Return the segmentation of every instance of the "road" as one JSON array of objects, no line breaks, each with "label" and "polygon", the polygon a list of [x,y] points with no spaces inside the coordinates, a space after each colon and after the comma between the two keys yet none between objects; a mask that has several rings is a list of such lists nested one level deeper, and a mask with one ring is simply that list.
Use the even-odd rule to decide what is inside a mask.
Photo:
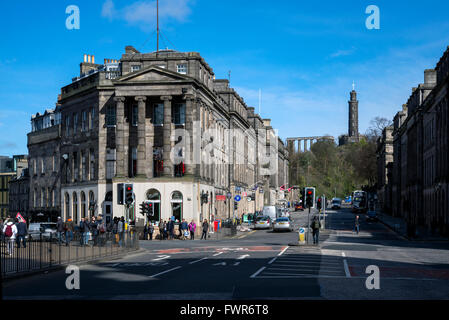
[{"label": "road", "polygon": [[[174,300],[291,299],[449,299],[449,247],[447,243],[410,242],[399,237],[379,222],[367,223],[362,215],[360,235],[353,232],[354,215],[347,209],[328,211],[326,222],[327,230],[321,233],[319,246],[293,246],[288,244],[297,243],[298,233],[275,233],[265,230],[253,231],[233,239],[222,240],[170,241],[141,241],[141,252],[116,260],[80,266],[80,290],[66,290],[65,283],[68,275],[62,270],[6,282],[3,286],[3,299],[37,299],[41,300],[66,299]],[[377,266],[380,273],[378,289],[368,289],[366,285],[368,275],[366,271],[368,266]],[[307,219],[307,211],[291,214],[296,226],[305,226]]]}]

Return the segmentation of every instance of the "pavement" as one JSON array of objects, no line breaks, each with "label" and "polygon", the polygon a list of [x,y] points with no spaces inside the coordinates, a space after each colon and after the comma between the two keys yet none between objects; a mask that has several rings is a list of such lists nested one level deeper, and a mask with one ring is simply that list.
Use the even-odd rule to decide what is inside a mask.
[{"label": "pavement", "polygon": [[[360,234],[353,232],[354,215],[347,209],[337,211],[328,211],[326,218],[326,229],[321,232],[319,246],[289,246],[298,241],[298,232],[275,233],[270,230],[259,230],[237,235],[233,239],[182,241],[140,241],[141,252],[117,259],[80,266],[80,290],[68,290],[65,285],[68,276],[63,270],[2,283],[3,300],[86,300],[90,299],[103,300],[329,300],[348,300],[445,299],[449,299],[449,246],[445,243],[408,242],[379,222],[368,223],[362,216]],[[307,212],[291,213],[296,229],[307,224]]]}]

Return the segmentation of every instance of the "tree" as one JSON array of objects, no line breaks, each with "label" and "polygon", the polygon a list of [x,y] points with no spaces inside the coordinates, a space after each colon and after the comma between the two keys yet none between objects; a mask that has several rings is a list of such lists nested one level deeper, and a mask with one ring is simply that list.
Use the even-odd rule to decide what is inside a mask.
[{"label": "tree", "polygon": [[386,118],[378,117],[376,117],[370,121],[370,126],[367,130],[366,133],[367,139],[376,142],[378,138],[382,135],[383,130],[387,127],[392,125],[393,123],[392,121]]}]

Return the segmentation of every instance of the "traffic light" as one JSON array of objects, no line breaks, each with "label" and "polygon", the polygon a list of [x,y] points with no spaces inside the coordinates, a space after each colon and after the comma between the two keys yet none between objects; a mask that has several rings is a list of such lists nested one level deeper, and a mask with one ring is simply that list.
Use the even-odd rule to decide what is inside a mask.
[{"label": "traffic light", "polygon": [[154,214],[154,208],[153,203],[151,203],[147,202],[146,205],[146,212],[147,216],[152,216],[153,218]]},{"label": "traffic light", "polygon": [[317,209],[320,210],[322,209],[322,199],[320,196],[317,201]]},{"label": "traffic light", "polygon": [[300,193],[301,195],[300,199],[301,201],[302,207],[305,208],[305,194],[304,189],[301,189]]},{"label": "traffic light", "polygon": [[127,205],[131,205],[134,201],[133,189],[133,185],[131,184],[126,184],[124,185],[125,193],[125,202]]},{"label": "traffic light", "polygon": [[124,185],[122,182],[121,184],[117,184],[117,201],[118,205],[123,205],[124,203]]},{"label": "traffic light", "polygon": [[309,187],[310,188],[305,188],[306,206],[309,208],[314,208],[315,190],[315,188]]},{"label": "traffic light", "polygon": [[140,212],[144,217],[146,214],[146,205],[147,204],[143,203],[141,204],[140,205]]},{"label": "traffic light", "polygon": [[238,202],[236,201],[234,201],[234,210],[237,210],[238,208]]}]

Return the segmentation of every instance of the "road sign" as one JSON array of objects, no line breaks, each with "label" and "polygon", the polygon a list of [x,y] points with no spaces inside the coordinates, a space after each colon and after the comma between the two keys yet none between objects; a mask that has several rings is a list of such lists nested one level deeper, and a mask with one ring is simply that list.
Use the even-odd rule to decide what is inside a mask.
[{"label": "road sign", "polygon": [[238,202],[241,201],[241,197],[238,195],[236,196],[235,196],[234,200]]},{"label": "road sign", "polygon": [[243,192],[242,195],[244,197],[248,196],[247,195],[247,192]]},{"label": "road sign", "polygon": [[299,231],[300,234],[304,234],[305,233],[305,229],[304,228],[300,228]]}]

